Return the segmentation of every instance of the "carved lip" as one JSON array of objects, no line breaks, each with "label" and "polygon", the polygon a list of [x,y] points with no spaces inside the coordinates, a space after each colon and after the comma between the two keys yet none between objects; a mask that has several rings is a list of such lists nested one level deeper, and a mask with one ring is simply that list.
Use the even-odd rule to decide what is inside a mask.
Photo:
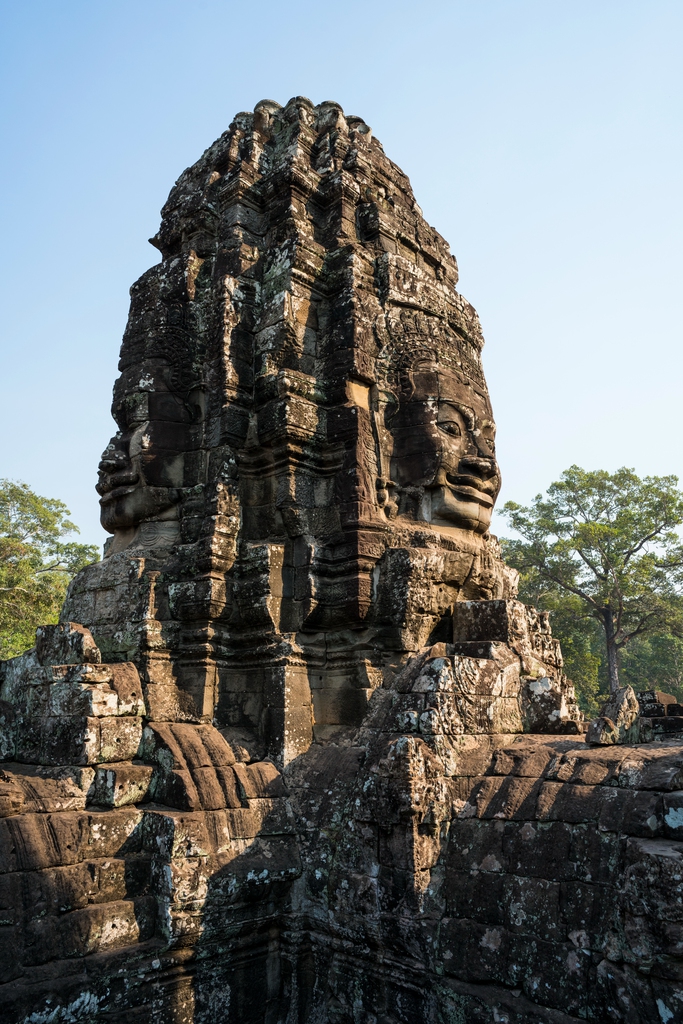
[{"label": "carved lip", "polygon": [[137,482],[133,484],[123,485],[114,488],[106,492],[100,497],[99,501],[100,505],[112,502],[133,492],[137,486]]},{"label": "carved lip", "polygon": [[482,481],[472,477],[466,476],[459,476],[454,478],[448,477],[448,482],[449,488],[453,493],[470,501],[474,500],[486,508],[492,508],[495,500],[496,489],[495,484],[491,491],[482,489],[486,486]]}]

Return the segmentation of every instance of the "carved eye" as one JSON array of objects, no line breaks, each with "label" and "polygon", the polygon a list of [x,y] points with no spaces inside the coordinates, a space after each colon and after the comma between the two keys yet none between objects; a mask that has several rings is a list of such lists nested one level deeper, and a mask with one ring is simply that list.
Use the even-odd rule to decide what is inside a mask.
[{"label": "carved eye", "polygon": [[453,421],[445,421],[438,424],[441,429],[452,436],[456,436],[457,437],[461,436],[461,429],[458,423]]}]

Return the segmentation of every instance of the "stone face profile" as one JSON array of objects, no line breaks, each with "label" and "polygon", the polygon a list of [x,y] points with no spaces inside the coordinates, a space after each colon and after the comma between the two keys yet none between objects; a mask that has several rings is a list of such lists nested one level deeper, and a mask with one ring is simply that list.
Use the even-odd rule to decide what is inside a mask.
[{"label": "stone face profile", "polygon": [[661,728],[661,741],[630,746],[629,722],[604,717],[600,745],[591,748],[548,616],[516,600],[516,580],[488,529],[501,484],[493,414],[481,362],[483,339],[476,312],[457,291],[457,267],[446,243],[424,220],[408,182],[361,119],[297,96],[285,106],[266,100],[241,115],[173,187],[154,240],[162,259],[134,284],[112,407],[117,430],[102,455],[97,488],[108,541],[103,559],[74,578],[58,625],[40,627],[34,650],[0,665],[0,1015],[9,1024],[168,1024],[494,1024],[670,1021],[682,1012],[683,746]]}]

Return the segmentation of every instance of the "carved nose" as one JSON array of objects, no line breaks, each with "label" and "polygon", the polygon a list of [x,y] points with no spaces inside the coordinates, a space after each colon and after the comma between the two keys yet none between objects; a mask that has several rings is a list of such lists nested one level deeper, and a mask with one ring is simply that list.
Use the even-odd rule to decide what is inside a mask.
[{"label": "carved nose", "polygon": [[102,496],[116,487],[138,483],[139,474],[134,470],[126,453],[115,448],[108,448],[102,455],[98,468],[98,482],[95,489]]},{"label": "carved nose", "polygon": [[460,471],[467,470],[473,471],[484,479],[488,479],[495,475],[497,471],[497,465],[494,459],[468,456],[460,459],[459,468]]}]

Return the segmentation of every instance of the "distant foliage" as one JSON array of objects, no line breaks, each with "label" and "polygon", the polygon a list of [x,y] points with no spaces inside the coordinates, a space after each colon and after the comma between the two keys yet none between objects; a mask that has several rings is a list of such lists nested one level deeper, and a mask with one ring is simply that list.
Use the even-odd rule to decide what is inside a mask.
[{"label": "distant foliage", "polygon": [[683,499],[676,476],[638,478],[631,469],[589,472],[573,465],[526,509],[510,501],[503,509],[520,538],[503,541],[505,559],[521,572],[520,598],[552,613],[553,632],[561,641],[568,675],[574,680],[583,710],[594,715],[608,693],[627,681],[639,689],[667,689],[676,694],[681,682],[683,619],[683,548],[678,530],[683,523]]},{"label": "distant foliage", "polygon": [[623,683],[632,685],[636,690],[649,689],[658,689],[676,696],[683,705],[683,637],[668,632],[637,640],[623,651],[620,675]]},{"label": "distant foliage", "polygon": [[[609,694],[609,682],[604,633],[598,622],[585,612],[581,602],[573,596],[549,592],[538,584],[532,573],[521,573],[519,599],[542,609],[550,611],[553,635],[560,640],[564,661],[564,670],[575,686],[579,706],[587,717],[596,717]],[[648,637],[636,637],[621,650],[619,672],[621,685],[631,685],[636,691],[656,689],[672,694],[683,704],[683,617],[680,606],[677,602],[671,605],[669,613],[672,631],[664,631]]]},{"label": "distant foliage", "polygon": [[67,517],[71,514],[62,501],[37,496],[26,484],[0,479],[0,659],[8,659],[33,647],[37,625],[57,622],[69,580],[84,566],[99,560],[98,548],[67,539],[79,530]]}]

